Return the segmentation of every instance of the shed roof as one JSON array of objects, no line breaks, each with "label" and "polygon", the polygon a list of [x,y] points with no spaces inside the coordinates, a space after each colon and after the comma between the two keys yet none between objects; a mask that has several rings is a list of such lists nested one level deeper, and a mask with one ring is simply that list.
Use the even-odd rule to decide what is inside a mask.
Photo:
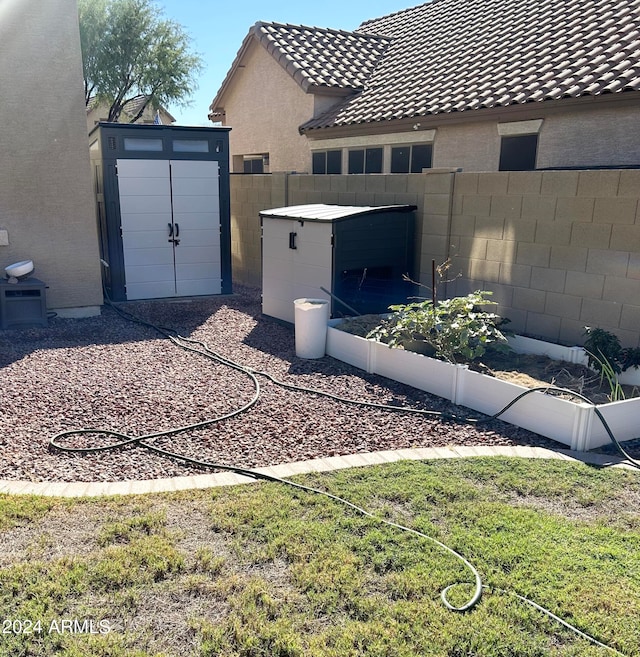
[{"label": "shed roof", "polygon": [[330,222],[347,219],[351,217],[358,216],[391,212],[410,212],[416,210],[416,206],[412,205],[361,206],[347,206],[323,204],[308,204],[304,205],[290,206],[260,211],[261,218],[274,218],[309,221]]}]

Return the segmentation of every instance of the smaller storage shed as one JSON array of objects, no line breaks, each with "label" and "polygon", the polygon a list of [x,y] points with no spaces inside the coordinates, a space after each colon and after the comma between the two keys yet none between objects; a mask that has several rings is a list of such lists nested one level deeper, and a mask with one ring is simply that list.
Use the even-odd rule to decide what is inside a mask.
[{"label": "smaller storage shed", "polygon": [[101,257],[109,266],[103,270],[104,285],[111,298],[118,301],[232,293],[228,128],[204,128],[156,125],[101,123],[90,134],[90,153],[96,193]]},{"label": "smaller storage shed", "polygon": [[[403,279],[405,273],[414,280],[415,222],[415,205],[369,206],[359,207],[319,204],[309,204],[261,211],[262,244],[263,314],[294,323],[294,300],[300,298],[315,298],[331,300],[331,317],[338,317],[353,314],[347,305],[362,314],[385,312],[390,304],[405,302],[414,292],[414,286]],[[323,286],[331,295],[322,291]]]}]

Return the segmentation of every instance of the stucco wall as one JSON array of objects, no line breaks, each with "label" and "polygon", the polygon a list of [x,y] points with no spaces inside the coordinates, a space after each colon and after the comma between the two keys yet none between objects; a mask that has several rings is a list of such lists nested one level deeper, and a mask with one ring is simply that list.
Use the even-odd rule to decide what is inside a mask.
[{"label": "stucco wall", "polygon": [[[365,125],[354,126],[353,130],[341,129],[337,137],[329,131],[319,131],[310,134],[309,145],[310,150],[343,150],[343,172],[347,170],[347,152],[351,147],[384,146],[383,172],[390,172],[391,145],[433,142],[433,168],[460,168],[467,172],[499,171],[501,138],[498,125],[514,126],[523,121],[541,120],[536,165],[539,169],[548,168],[640,165],[640,94],[629,93],[619,97],[612,96],[602,99],[584,98],[577,102],[572,101],[552,103],[548,105],[540,103],[495,111],[467,112],[419,119],[414,125],[417,130],[409,129],[404,125],[402,132],[379,132],[383,126],[376,124],[368,134]],[[288,141],[290,135],[296,135],[291,145],[297,143],[297,124],[287,132],[282,132],[282,141]],[[239,121],[237,133],[244,132],[245,126]],[[307,161],[302,171],[310,169],[310,155]]]},{"label": "stucco wall", "polygon": [[[602,103],[577,109],[547,112],[542,108],[536,113],[523,117],[543,119],[539,134],[536,168],[568,167],[623,166],[640,164],[640,105],[609,107]],[[500,137],[498,131],[498,120],[483,122],[443,124],[437,127],[434,148],[433,167],[459,167],[466,171],[497,171],[499,167],[500,147]],[[506,124],[518,120],[520,116],[504,112],[499,121]]]},{"label": "stucco wall", "polygon": [[437,127],[434,143],[433,158],[433,168],[457,167],[467,171],[498,171],[500,148],[500,140],[496,121],[465,124],[441,125]]},{"label": "stucco wall", "polygon": [[539,146],[538,168],[597,165],[610,165],[619,166],[640,164],[640,100],[634,107],[600,108],[580,112],[574,111],[554,115],[545,121],[540,135]]},{"label": "stucco wall", "polygon": [[34,260],[36,276],[48,284],[47,299],[49,308],[96,307],[102,304],[102,296],[94,201],[91,185],[76,0],[3,0],[0,10],[0,86],[2,98],[0,110],[0,228],[8,232],[9,246],[0,246],[0,267],[26,259]]},{"label": "stucco wall", "polygon": [[614,331],[628,347],[640,346],[640,170],[607,170],[597,171],[499,172],[475,173],[432,172],[423,174],[365,175],[294,175],[232,176],[231,199],[234,282],[260,286],[261,274],[259,210],[308,203],[330,203],[353,205],[417,204],[418,208],[415,246],[419,261],[419,280],[430,287],[432,260],[439,264],[451,256],[450,283],[441,286],[440,294],[451,296],[477,289],[493,290],[500,312],[511,319],[515,331],[567,344],[581,344],[585,324]]},{"label": "stucco wall", "polygon": [[239,68],[232,85],[226,93],[224,101],[226,116],[224,123],[232,128],[230,135],[230,152],[232,156],[264,153],[268,151],[270,171],[293,171],[304,172],[310,170],[311,157],[306,138],[298,134],[298,127],[314,115],[314,97],[310,94],[305,94],[297,84],[261,45],[252,43],[243,59],[243,68]]}]

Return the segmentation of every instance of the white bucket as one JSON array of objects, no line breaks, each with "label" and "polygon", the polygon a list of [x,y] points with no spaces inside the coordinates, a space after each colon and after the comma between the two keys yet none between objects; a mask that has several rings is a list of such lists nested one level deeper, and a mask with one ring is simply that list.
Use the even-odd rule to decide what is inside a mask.
[{"label": "white bucket", "polygon": [[301,358],[311,359],[322,358],[325,354],[326,344],[327,326],[329,319],[329,301],[322,299],[301,298],[294,301],[295,315],[295,341],[296,355]]}]

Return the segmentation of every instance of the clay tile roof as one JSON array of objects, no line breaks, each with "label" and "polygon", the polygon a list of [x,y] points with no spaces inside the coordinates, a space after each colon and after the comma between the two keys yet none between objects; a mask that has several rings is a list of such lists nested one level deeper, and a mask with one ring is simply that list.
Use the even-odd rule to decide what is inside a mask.
[{"label": "clay tile roof", "polygon": [[267,22],[258,22],[251,28],[211,106],[213,113],[240,62],[248,44],[256,38],[307,93],[317,91],[328,87],[338,95],[345,95],[362,89],[390,42],[389,38],[379,35],[370,35],[331,29]]},{"label": "clay tile roof", "polygon": [[[377,64],[370,68],[367,79],[358,78],[362,91],[347,98],[326,113],[301,126],[301,130],[402,118],[539,101],[640,90],[640,0],[433,0],[424,4],[380,18],[364,22],[355,33],[365,40],[373,35],[386,38],[389,44]],[[324,79],[318,70],[318,79]]]},{"label": "clay tile roof", "polygon": [[390,39],[383,36],[362,34],[338,30],[274,23],[258,22],[251,31],[267,49],[302,86],[306,91],[313,87],[330,87],[338,89],[353,90],[363,89],[366,81],[371,75],[378,61],[390,43]]}]

